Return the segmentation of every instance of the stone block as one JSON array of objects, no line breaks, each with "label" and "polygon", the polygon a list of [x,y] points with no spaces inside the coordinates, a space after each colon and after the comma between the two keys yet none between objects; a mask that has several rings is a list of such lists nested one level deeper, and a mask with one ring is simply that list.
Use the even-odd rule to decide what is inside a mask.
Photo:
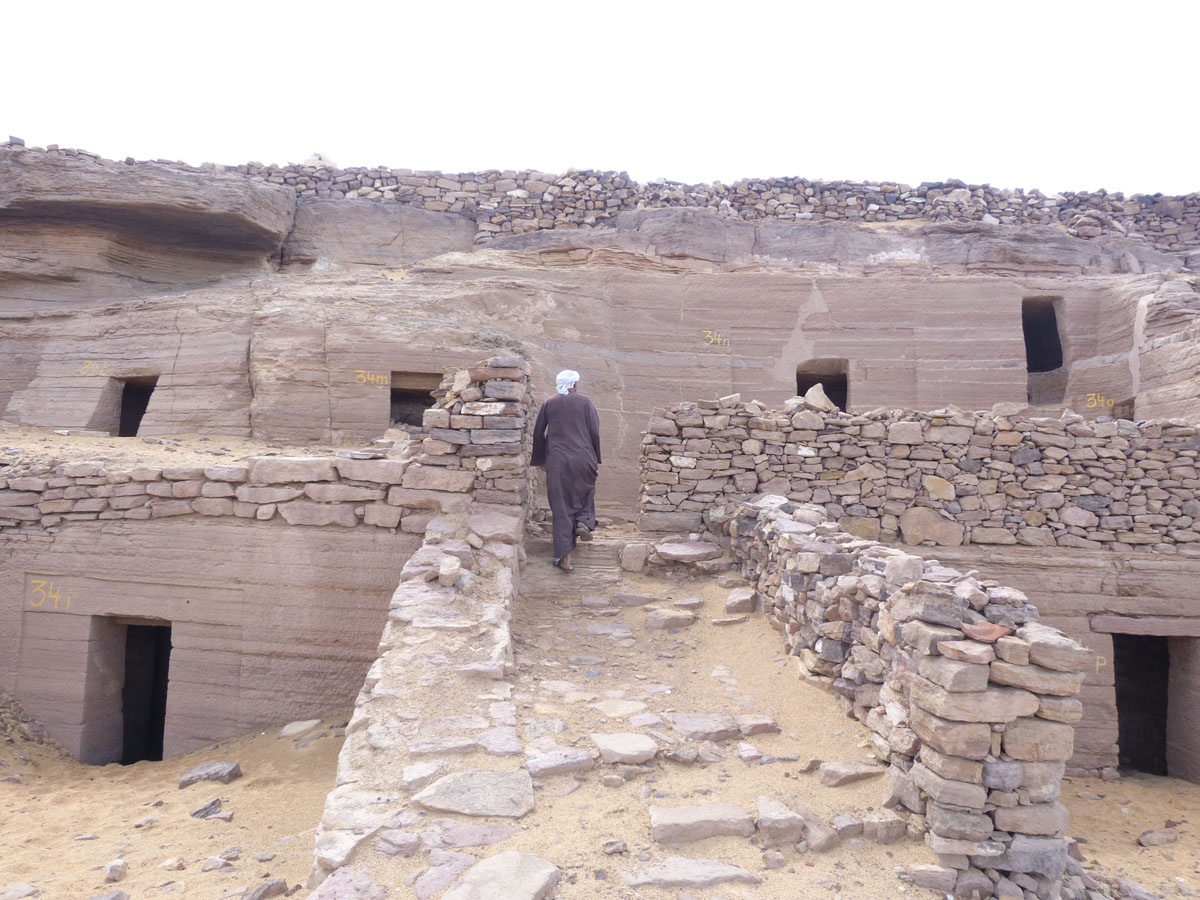
[{"label": "stone block", "polygon": [[983,812],[987,799],[987,790],[983,785],[952,780],[942,777],[918,762],[913,764],[908,774],[914,784],[940,804],[979,812]]},{"label": "stone block", "polygon": [[1037,623],[1032,623],[1023,626],[1017,630],[1017,637],[1027,642],[1030,646],[1029,661],[1045,668],[1068,673],[1083,672],[1094,666],[1095,653],[1053,628]]},{"label": "stone block", "polygon": [[1062,803],[1052,802],[995,809],[993,814],[996,830],[1038,835],[1055,835],[1065,830],[1069,822],[1069,811]]},{"label": "stone block", "polygon": [[738,588],[731,591],[726,599],[725,608],[726,613],[731,614],[749,613],[753,611],[755,607],[756,592],[750,588]]},{"label": "stone block", "polygon": [[929,802],[926,807],[926,821],[930,829],[940,836],[953,839],[976,841],[986,840],[997,827],[991,817],[981,812],[971,812],[942,805],[937,802]]},{"label": "stone block", "polygon": [[191,504],[193,510],[199,514],[209,516],[232,516],[234,512],[233,501],[227,498],[196,498]]},{"label": "stone block", "polygon": [[1000,637],[993,646],[996,654],[1001,660],[1017,665],[1028,665],[1030,649],[1029,644],[1020,638],[1009,635]]},{"label": "stone block", "polygon": [[474,470],[449,468],[441,466],[431,466],[411,465],[403,474],[401,484],[405,489],[456,492],[469,491],[475,482],[476,474]]},{"label": "stone block", "polygon": [[1004,687],[992,687],[984,691],[966,693],[948,691],[918,675],[909,675],[909,697],[914,704],[942,718],[962,722],[1011,722],[1021,717],[1034,715],[1038,707],[1037,697],[1028,691]]},{"label": "stone block", "polygon": [[407,460],[376,459],[369,460],[338,458],[332,462],[343,479],[393,485],[401,483],[404,474],[409,465]]},{"label": "stone block", "polygon": [[939,546],[960,546],[963,542],[965,531],[964,526],[942,516],[934,510],[924,507],[910,507],[899,516],[899,523],[904,543],[911,545],[919,544],[925,541],[930,541]]},{"label": "stone block", "polygon": [[1066,840],[1060,838],[1038,837],[1021,834],[1015,834],[1011,843],[1003,854],[990,861],[990,865],[1002,871],[1040,875],[1053,881],[1061,878],[1065,871],[1067,862]]},{"label": "stone block", "polygon": [[304,495],[304,489],[295,487],[276,487],[253,484],[244,484],[237,487],[235,493],[237,499],[243,502],[260,504],[269,503],[278,503],[296,499]]},{"label": "stone block", "polygon": [[[986,690],[988,685],[989,667],[985,664],[956,660],[943,656],[926,656],[917,658],[917,670],[921,676],[951,692],[977,692]],[[973,642],[944,642],[938,646],[945,652],[946,647],[953,648],[958,644],[966,643],[991,650],[984,645]]]},{"label": "stone block", "polygon": [[[258,484],[274,484],[303,482],[336,481],[337,477],[332,460],[325,458],[295,457],[251,457],[249,461],[249,481]],[[164,477],[169,477],[168,470],[164,470]]]},{"label": "stone block", "polygon": [[401,520],[402,508],[384,503],[373,503],[365,506],[363,520],[364,524],[380,527],[391,528],[397,527]]},{"label": "stone block", "polygon": [[919,654],[930,655],[938,655],[940,644],[947,641],[961,641],[964,636],[962,632],[950,627],[935,625],[920,621],[911,621],[903,624],[901,633],[904,643],[914,648]]},{"label": "stone block", "polygon": [[1017,760],[1042,761],[1064,761],[1070,759],[1073,751],[1074,731],[1071,725],[1034,718],[1023,718],[1009,724],[1003,735],[1003,750],[1010,757]]},{"label": "stone block", "polygon": [[1073,724],[1082,720],[1083,704],[1079,699],[1072,697],[1040,696],[1037,717],[1069,724]]},{"label": "stone block", "polygon": [[998,659],[990,665],[990,681],[995,684],[1013,686],[1037,693],[1069,697],[1077,695],[1087,673],[1054,671],[1037,665],[1015,665]]},{"label": "stone block", "polygon": [[947,720],[926,711],[917,705],[910,712],[910,725],[922,740],[946,755],[978,760],[984,759],[991,751],[992,733],[989,725],[981,723],[966,723]]},{"label": "stone block", "polygon": [[757,803],[757,826],[760,843],[765,847],[793,845],[802,839],[805,822],[802,816],[781,802],[769,797],[759,796]]},{"label": "stone block", "polygon": [[731,804],[719,803],[698,806],[668,807],[651,806],[649,810],[653,839],[659,843],[672,844],[691,842],[724,835],[748,837],[754,834],[755,828],[753,816],[749,812]]},{"label": "stone block", "polygon": [[[205,478],[210,481],[229,482],[244,482],[249,480],[249,466],[219,465],[207,467],[203,470]],[[137,480],[154,480],[152,479],[133,479]]]},{"label": "stone block", "polygon": [[623,571],[639,572],[644,569],[648,556],[649,544],[642,542],[631,542],[623,546],[620,553],[620,565]]},{"label": "stone block", "polygon": [[471,496],[467,493],[456,493],[428,490],[411,489],[393,486],[389,491],[387,501],[390,505],[421,509],[435,509],[445,513],[459,513],[467,511],[471,504]]},{"label": "stone block", "polygon": [[349,527],[356,525],[358,521],[352,504],[320,503],[304,500],[295,500],[278,504],[277,510],[289,525],[323,526],[334,525]]},{"label": "stone block", "polygon": [[887,442],[891,444],[900,444],[915,445],[924,443],[925,439],[921,422],[913,421],[898,421],[889,425],[887,429]]}]

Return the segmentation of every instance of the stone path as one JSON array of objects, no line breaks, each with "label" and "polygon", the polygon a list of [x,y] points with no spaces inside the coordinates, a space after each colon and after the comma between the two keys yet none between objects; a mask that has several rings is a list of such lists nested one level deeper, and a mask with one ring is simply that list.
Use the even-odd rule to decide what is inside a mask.
[{"label": "stone path", "polygon": [[622,572],[618,563],[621,548],[636,534],[613,527],[579,549],[574,574],[552,568],[548,540],[531,536],[511,628],[515,668],[507,677],[449,689],[449,682],[411,685],[426,711],[405,730],[402,753],[386,781],[397,789],[378,799],[390,811],[387,825],[360,841],[348,856],[348,866],[424,900],[472,895],[467,886],[483,882],[483,862],[506,852],[504,865],[534,886],[519,897],[536,898],[553,878],[541,874],[546,863],[557,870],[559,900],[644,897],[653,900],[822,897],[875,898],[918,890],[898,880],[893,867],[933,859],[922,845],[904,840],[904,825],[881,805],[889,790],[865,729],[842,715],[830,694],[800,679],[776,634],[758,613],[745,615],[745,596],[731,572],[693,577],[687,566],[658,576]]},{"label": "stone path", "polygon": [[[924,847],[900,842],[904,826],[880,805],[888,790],[882,775],[837,788],[822,787],[814,760],[872,766],[866,731],[840,714],[828,694],[801,681],[781,652],[779,638],[760,617],[721,626],[730,592],[712,577],[667,579],[620,572],[618,550],[635,535],[613,531],[578,551],[575,572],[567,575],[549,566],[549,543],[531,538],[512,626],[516,667],[511,693],[523,758],[533,778],[534,811],[517,820],[521,830],[495,848],[533,853],[561,868],[560,898],[649,897],[777,898],[804,896],[878,897],[904,888],[891,869],[898,863],[929,860]],[[890,844],[864,841],[863,820],[874,820],[867,828]],[[800,854],[794,846],[806,837],[810,850]]]}]

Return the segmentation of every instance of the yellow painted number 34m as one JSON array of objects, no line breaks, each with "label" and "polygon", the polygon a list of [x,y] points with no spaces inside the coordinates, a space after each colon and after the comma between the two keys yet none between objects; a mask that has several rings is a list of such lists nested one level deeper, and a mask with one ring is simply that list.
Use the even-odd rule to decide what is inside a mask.
[{"label": "yellow painted number 34m", "polygon": [[31,579],[31,589],[30,606],[34,608],[42,608],[48,601],[53,603],[53,609],[59,609],[60,601],[64,602],[64,609],[69,610],[71,602],[71,592],[69,588],[64,598],[60,589],[55,588],[53,580]]}]

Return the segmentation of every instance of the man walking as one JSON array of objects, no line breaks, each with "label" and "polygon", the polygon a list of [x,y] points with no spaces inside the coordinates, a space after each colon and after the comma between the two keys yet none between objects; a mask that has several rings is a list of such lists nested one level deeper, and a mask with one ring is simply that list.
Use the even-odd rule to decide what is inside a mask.
[{"label": "man walking", "polygon": [[564,370],[556,376],[557,394],[542,405],[535,423],[531,464],[545,468],[547,493],[552,513],[554,565],[568,572],[572,570],[571,553],[578,540],[589,541],[596,522],[594,504],[595,484],[601,459],[598,415],[590,399],[575,389],[581,375],[573,370]]}]

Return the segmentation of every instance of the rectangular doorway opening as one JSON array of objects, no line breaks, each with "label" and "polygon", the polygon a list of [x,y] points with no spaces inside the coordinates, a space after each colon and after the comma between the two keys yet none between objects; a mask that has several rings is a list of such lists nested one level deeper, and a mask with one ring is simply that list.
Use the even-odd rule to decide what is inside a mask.
[{"label": "rectangular doorway opening", "polygon": [[820,384],[827,398],[840,410],[844,411],[848,409],[849,391],[847,359],[825,358],[810,360],[797,366],[796,384],[797,396],[804,396],[813,386]]},{"label": "rectangular doorway opening", "polygon": [[171,647],[171,626],[127,625],[126,629],[124,683],[122,691],[123,745],[121,762],[126,765],[143,760],[159,760],[163,757],[169,662]]},{"label": "rectangular doorway opening", "polygon": [[431,393],[439,388],[442,380],[442,375],[438,373],[404,372],[392,372],[390,384],[391,391],[389,424],[394,425],[422,427],[423,413],[434,405],[435,399]]},{"label": "rectangular doorway opening", "polygon": [[1058,298],[1026,298],[1022,300],[1022,326],[1026,355],[1028,402],[1032,404],[1056,403],[1062,401],[1066,391],[1066,373],[1062,370],[1064,358],[1056,308]]},{"label": "rectangular doorway opening", "polygon": [[158,380],[157,376],[121,378],[122,385],[118,432],[118,436],[125,437],[136,436]]},{"label": "rectangular doorway opening", "polygon": [[1113,657],[1118,726],[1119,762],[1122,768],[1158,775],[1168,775],[1167,760],[1168,688],[1170,672],[1170,656],[1168,639],[1162,636],[1113,634]]}]

